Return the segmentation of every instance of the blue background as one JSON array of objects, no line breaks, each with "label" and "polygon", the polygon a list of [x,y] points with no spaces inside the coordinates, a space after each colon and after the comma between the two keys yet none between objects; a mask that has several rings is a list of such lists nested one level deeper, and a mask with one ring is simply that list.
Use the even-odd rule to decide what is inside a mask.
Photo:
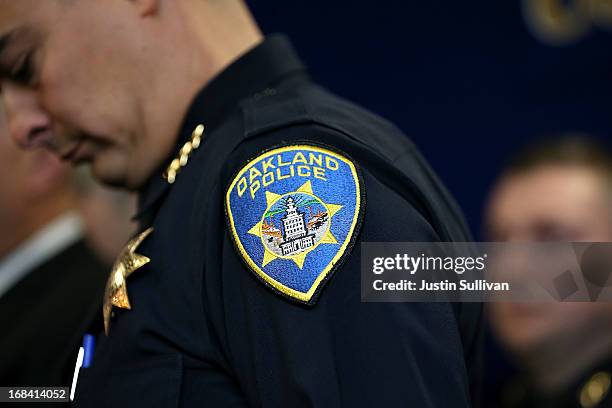
[{"label": "blue background", "polygon": [[587,132],[603,139],[612,140],[612,52],[611,33],[597,27],[576,44],[560,47],[548,46],[534,37],[525,26],[520,0],[495,1],[475,0],[468,2],[429,0],[425,2],[405,1],[359,2],[319,0],[282,2],[258,2],[251,0],[250,4],[265,33],[287,32],[317,81],[336,93],[354,101],[391,120],[415,141],[461,205],[475,234],[479,238],[481,212],[489,189],[508,155],[534,137],[569,131]]}]

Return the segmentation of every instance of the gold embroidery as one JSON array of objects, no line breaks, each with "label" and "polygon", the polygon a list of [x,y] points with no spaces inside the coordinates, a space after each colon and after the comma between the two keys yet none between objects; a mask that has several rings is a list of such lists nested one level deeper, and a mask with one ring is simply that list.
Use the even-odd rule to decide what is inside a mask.
[{"label": "gold embroidery", "polygon": [[205,130],[205,125],[199,124],[192,133],[191,139],[183,145],[178,155],[171,163],[166,170],[163,176],[169,184],[173,184],[180,169],[188,164],[189,157],[193,151],[197,150],[200,145],[202,136]]}]

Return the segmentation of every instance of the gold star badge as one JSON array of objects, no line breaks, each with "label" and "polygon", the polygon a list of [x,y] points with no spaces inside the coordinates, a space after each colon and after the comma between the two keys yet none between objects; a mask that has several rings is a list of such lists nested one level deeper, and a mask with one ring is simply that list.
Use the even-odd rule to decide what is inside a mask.
[{"label": "gold star badge", "polygon": [[148,257],[135,253],[138,247],[153,230],[153,228],[149,228],[131,240],[122,251],[119,255],[114,265],[107,281],[104,298],[103,311],[105,334],[108,335],[109,331],[111,313],[113,306],[129,310],[131,307],[127,292],[126,278],[132,274],[136,270],[150,262]]}]

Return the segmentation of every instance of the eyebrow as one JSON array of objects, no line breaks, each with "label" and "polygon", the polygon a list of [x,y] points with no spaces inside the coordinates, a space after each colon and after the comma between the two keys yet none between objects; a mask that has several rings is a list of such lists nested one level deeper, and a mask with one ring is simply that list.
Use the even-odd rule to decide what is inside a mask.
[{"label": "eyebrow", "polygon": [[19,31],[15,29],[1,35],[0,36],[0,56],[1,56],[10,43],[14,40],[18,32]]},{"label": "eyebrow", "polygon": [[0,35],[0,77],[7,77],[11,75],[10,70],[2,63],[4,60],[4,55],[7,49],[14,43],[21,38],[23,38],[26,33],[27,35],[27,30],[23,28],[16,28],[8,31]]}]

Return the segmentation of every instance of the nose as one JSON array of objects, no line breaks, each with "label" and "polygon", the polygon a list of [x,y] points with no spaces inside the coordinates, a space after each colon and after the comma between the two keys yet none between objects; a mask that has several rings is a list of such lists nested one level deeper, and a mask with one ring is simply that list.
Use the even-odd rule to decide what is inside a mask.
[{"label": "nose", "polygon": [[51,121],[49,116],[40,106],[35,91],[14,84],[6,83],[2,83],[2,96],[8,128],[10,134],[17,144],[26,149],[32,149],[50,145],[51,139]]}]

